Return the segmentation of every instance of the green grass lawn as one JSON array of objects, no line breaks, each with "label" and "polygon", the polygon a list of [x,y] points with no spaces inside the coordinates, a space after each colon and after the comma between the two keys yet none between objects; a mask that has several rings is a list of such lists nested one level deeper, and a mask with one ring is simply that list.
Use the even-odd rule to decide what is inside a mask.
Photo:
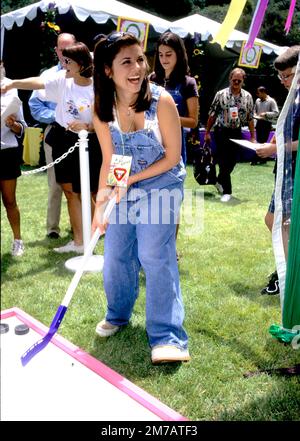
[{"label": "green grass lawn", "polygon": [[[104,317],[106,304],[101,273],[84,274],[77,289],[59,330],[60,334],[191,420],[235,420],[239,421],[264,420],[300,420],[300,378],[261,374],[246,379],[243,374],[249,371],[291,366],[299,362],[299,351],[272,338],[267,330],[272,323],[281,324],[279,296],[261,296],[260,291],[267,281],[267,277],[275,267],[270,234],[264,224],[264,217],[273,187],[273,161],[265,165],[251,167],[248,162],[238,164],[232,176],[233,180],[234,200],[224,204],[213,186],[201,187],[194,180],[190,165],[185,185],[187,190],[194,190],[194,202],[204,196],[204,210],[196,214],[199,224],[187,225],[184,217],[179,231],[178,248],[181,257],[179,264],[182,291],[186,310],[185,326],[190,338],[191,363],[179,365],[152,366],[145,328],[145,280],[141,273],[141,290],[130,325],[111,338],[101,339],[95,336],[95,325]],[[3,206],[1,220],[2,286],[1,295],[1,310],[17,306],[48,326],[64,296],[73,274],[64,268],[64,261],[73,255],[59,255],[52,251],[53,247],[69,241],[69,227],[65,200],[62,213],[62,239],[50,240],[45,237],[45,225],[47,201],[47,180],[45,172],[36,175],[22,176],[18,181],[17,197],[21,212],[22,234],[26,249],[23,258],[12,258],[10,252],[12,237]],[[103,255],[103,240],[100,240],[95,252]],[[188,215],[195,214],[195,208],[188,207],[184,213]]]}]

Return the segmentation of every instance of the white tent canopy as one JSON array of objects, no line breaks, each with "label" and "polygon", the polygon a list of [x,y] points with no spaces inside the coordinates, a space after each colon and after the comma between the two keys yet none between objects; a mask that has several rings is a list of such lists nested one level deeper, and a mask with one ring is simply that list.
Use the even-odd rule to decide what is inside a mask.
[{"label": "white tent canopy", "polygon": [[[169,29],[171,22],[168,21],[156,16],[115,0],[56,0],[55,5],[58,9],[59,14],[66,14],[71,7],[78,20],[84,22],[88,17],[92,17],[97,24],[105,23],[110,19],[114,20],[116,23],[119,16],[145,21],[149,22],[159,34]],[[32,21],[37,15],[37,8],[44,12],[48,9],[49,1],[42,0],[42,1],[8,13],[1,16],[1,26],[8,30],[12,29],[13,25],[16,23],[19,27],[23,25],[25,18]],[[182,31],[178,30],[181,34],[186,34],[186,31]]]},{"label": "white tent canopy", "polygon": [[[195,14],[172,22],[172,26],[183,28],[189,30],[189,33],[192,34],[197,33],[201,35],[201,41],[205,41],[212,37],[214,38],[222,24],[210,19],[200,15],[201,14]],[[229,39],[226,44],[226,47],[231,48],[237,47],[239,52],[243,41],[247,41],[248,37],[247,34],[237,30],[234,30],[230,35]],[[269,54],[273,52],[278,55],[287,48],[278,46],[260,39],[256,39],[254,43],[258,43],[262,44],[262,49],[264,53]]]},{"label": "white tent canopy", "polygon": [[[175,32],[183,38],[188,34],[188,30],[175,26],[170,22],[159,17],[116,0],[55,0],[55,6],[57,7],[59,14],[66,14],[71,8],[79,21],[84,22],[89,16],[98,24],[105,24],[110,18],[117,26],[118,16],[139,20],[145,22],[149,22],[157,33],[162,33],[171,28]],[[1,57],[3,53],[4,35],[5,30],[11,30],[15,24],[19,27],[23,26],[25,18],[31,21],[37,17],[37,13],[39,8],[42,12],[46,12],[49,6],[49,0],[44,0],[5,14],[1,16]]]},{"label": "white tent canopy", "polygon": [[[149,22],[157,33],[162,33],[169,29],[181,36],[185,37],[189,34],[197,33],[201,35],[201,40],[205,41],[215,36],[221,24],[198,14],[196,14],[171,22],[116,0],[56,0],[55,5],[58,9],[59,14],[66,14],[72,8],[76,17],[79,21],[84,22],[89,16],[98,24],[106,23],[110,19],[116,23],[119,16]],[[20,28],[23,24],[26,17],[29,21],[36,19],[38,7],[43,12],[47,11],[49,4],[49,0],[43,0],[41,1],[5,14],[1,16],[1,45],[3,45],[4,37],[4,30],[11,30],[15,23]],[[243,41],[247,40],[247,34],[234,29],[226,45],[229,49],[235,47],[240,48]],[[263,53],[270,54],[273,52],[277,54],[281,53],[284,48],[275,45],[259,39],[255,41],[262,44]]]}]

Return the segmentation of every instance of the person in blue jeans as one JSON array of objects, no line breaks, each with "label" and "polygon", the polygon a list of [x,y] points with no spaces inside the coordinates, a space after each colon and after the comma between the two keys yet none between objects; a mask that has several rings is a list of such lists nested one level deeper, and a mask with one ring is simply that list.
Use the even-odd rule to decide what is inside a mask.
[{"label": "person in blue jeans", "polygon": [[[184,313],[176,255],[175,236],[178,214],[183,195],[183,186],[186,173],[181,161],[181,133],[179,117],[172,97],[161,87],[148,82],[147,73],[148,66],[139,41],[132,33],[114,32],[99,39],[94,48],[94,75],[95,107],[94,125],[102,150],[103,160],[100,172],[98,193],[92,227],[93,232],[97,227],[105,233],[103,278],[107,302],[107,316],[96,326],[96,333],[101,337],[111,336],[129,322],[139,291],[139,272],[142,266],[146,279],[146,329],[151,350],[151,359],[154,364],[189,360],[188,337],[183,327]],[[125,157],[131,161],[131,169],[126,188],[116,185],[112,187],[107,184],[111,172],[120,179]],[[108,224],[103,222],[103,212],[108,199],[117,194],[117,203]],[[113,158],[118,164],[114,165]]]}]

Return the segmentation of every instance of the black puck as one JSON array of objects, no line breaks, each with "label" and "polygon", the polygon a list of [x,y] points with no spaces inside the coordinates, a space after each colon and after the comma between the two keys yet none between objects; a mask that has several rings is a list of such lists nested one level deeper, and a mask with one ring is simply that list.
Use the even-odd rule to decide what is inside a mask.
[{"label": "black puck", "polygon": [[9,325],[6,323],[0,323],[0,334],[3,334],[8,332],[9,330]]},{"label": "black puck", "polygon": [[15,327],[15,334],[19,335],[23,335],[28,333],[29,331],[29,327],[25,324],[21,324],[16,326]]}]

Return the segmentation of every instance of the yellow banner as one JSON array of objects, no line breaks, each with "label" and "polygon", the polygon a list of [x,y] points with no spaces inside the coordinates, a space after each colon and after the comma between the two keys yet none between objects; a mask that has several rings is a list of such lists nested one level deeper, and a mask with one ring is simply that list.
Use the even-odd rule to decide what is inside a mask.
[{"label": "yellow banner", "polygon": [[225,18],[218,32],[212,42],[213,43],[219,43],[223,49],[228,40],[231,33],[234,29],[242,13],[245,6],[247,0],[231,0],[231,2]]},{"label": "yellow banner", "polygon": [[43,131],[41,128],[29,127],[25,127],[25,134],[23,142],[23,159],[24,163],[33,166],[39,165],[39,159],[40,149],[41,143],[43,139]]}]

